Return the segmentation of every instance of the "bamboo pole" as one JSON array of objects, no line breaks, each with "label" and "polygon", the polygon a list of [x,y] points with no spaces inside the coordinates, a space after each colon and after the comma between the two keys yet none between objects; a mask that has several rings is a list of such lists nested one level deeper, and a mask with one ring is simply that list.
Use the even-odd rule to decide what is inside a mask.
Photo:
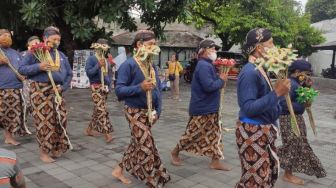
[{"label": "bamboo pole", "polygon": [[306,108],[309,119],[310,124],[312,129],[315,136],[317,136],[317,132],[316,128],[317,129],[313,116],[312,112],[311,107],[308,107]]},{"label": "bamboo pole", "polygon": [[25,79],[25,77],[19,73],[16,69],[11,63],[7,56],[5,54],[1,48],[0,51],[1,57],[2,55],[5,59],[7,63],[7,64],[9,67],[16,75],[21,81],[24,81]]},{"label": "bamboo pole", "polygon": [[288,109],[290,113],[291,119],[291,123],[292,129],[293,131],[296,136],[300,136],[300,134],[301,134],[298,126],[297,121],[293,108],[291,100],[289,94],[286,94],[285,97]]},{"label": "bamboo pole", "polygon": [[60,104],[62,100],[62,97],[60,95],[57,87],[52,76],[52,75],[51,71],[47,71],[49,79],[52,85],[52,87],[55,93],[56,97],[58,103]]}]

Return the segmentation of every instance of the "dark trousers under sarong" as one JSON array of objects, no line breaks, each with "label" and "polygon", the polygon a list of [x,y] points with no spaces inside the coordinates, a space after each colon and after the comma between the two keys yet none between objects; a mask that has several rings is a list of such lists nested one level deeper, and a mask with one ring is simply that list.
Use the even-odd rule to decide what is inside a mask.
[{"label": "dark trousers under sarong", "polygon": [[51,85],[47,85],[43,83],[32,82],[30,86],[31,96],[31,102],[33,110],[32,114],[37,131],[36,135],[37,139],[40,149],[47,153],[54,155],[58,155],[67,151],[70,147],[68,138],[65,130],[67,122],[67,115],[64,98],[59,106],[55,101],[55,94],[53,90]]},{"label": "dark trousers under sarong", "polygon": [[276,154],[275,142],[278,133],[277,128],[273,125],[252,125],[238,121],[236,131],[236,140],[238,148],[238,152],[240,159],[241,163],[242,173],[240,180],[236,187],[239,188],[268,188],[273,187],[278,177],[279,173],[279,162],[278,158]]},{"label": "dark trousers under sarong", "polygon": [[125,107],[125,114],[131,130],[131,140],[129,145],[123,157],[122,162],[118,165],[122,168],[125,169],[138,179],[146,183],[147,187],[156,188],[160,188],[164,186],[170,179],[170,175],[166,169],[163,165],[159,155],[159,153],[155,145],[151,130],[151,126],[148,120],[147,115],[147,110],[128,107]]},{"label": "dark trousers under sarong", "polygon": [[90,123],[88,129],[93,130],[103,134],[108,134],[112,132],[113,132],[113,127],[111,123],[109,118],[109,114],[107,111],[107,98],[108,92],[105,91],[101,88],[97,88],[91,87],[92,93],[92,97],[94,104],[92,119]]}]

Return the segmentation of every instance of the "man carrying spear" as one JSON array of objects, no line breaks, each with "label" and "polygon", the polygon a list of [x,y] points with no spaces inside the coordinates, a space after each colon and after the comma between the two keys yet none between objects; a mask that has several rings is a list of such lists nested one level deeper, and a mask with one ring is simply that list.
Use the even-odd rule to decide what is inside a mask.
[{"label": "man carrying spear", "polygon": [[238,188],[261,187],[273,187],[278,177],[279,169],[279,161],[276,154],[275,141],[278,134],[277,121],[281,112],[280,101],[280,97],[286,95],[290,89],[290,81],[287,79],[277,81],[273,87],[271,82],[263,68],[257,69],[256,63],[256,59],[263,58],[263,54],[269,49],[274,47],[272,35],[270,30],[262,28],[257,28],[248,32],[244,46],[244,50],[248,57],[248,63],[242,69],[238,77],[237,86],[237,96],[240,109],[239,114],[239,118],[236,129],[236,140],[238,148],[238,153],[241,161],[242,173],[240,180],[236,187]]},{"label": "man carrying spear", "polygon": [[119,100],[125,100],[125,115],[131,130],[131,141],[120,163],[112,172],[112,176],[129,185],[132,182],[123,175],[124,169],[131,173],[136,178],[146,183],[147,187],[154,188],[162,187],[170,180],[170,176],[162,163],[152,135],[151,129],[160,116],[162,100],[160,90],[160,81],[157,69],[153,62],[153,56],[158,54],[160,50],[156,43],[154,32],[147,30],[137,31],[133,43],[135,50],[135,55],[131,58],[127,59],[120,67],[118,71],[118,75],[115,92]]},{"label": "man carrying spear", "polygon": [[92,97],[94,104],[94,110],[91,121],[88,127],[84,133],[88,136],[95,136],[100,134],[104,134],[106,143],[112,142],[112,137],[113,127],[111,123],[109,118],[109,114],[107,111],[107,96],[109,92],[109,86],[111,85],[111,81],[110,76],[112,72],[110,65],[107,61],[106,56],[107,51],[108,53],[109,46],[106,39],[98,39],[96,43],[93,43],[91,47],[95,50],[95,54],[91,56],[87,59],[86,67],[85,67],[87,75],[89,79],[92,93]]},{"label": "man carrying spear", "polygon": [[59,157],[70,148],[72,148],[66,129],[67,121],[67,114],[64,100],[62,94],[67,88],[68,90],[72,77],[72,71],[67,57],[61,52],[57,50],[61,40],[61,36],[58,28],[51,26],[45,29],[43,34],[44,44],[39,44],[43,50],[33,46],[30,53],[25,56],[19,70],[23,74],[33,81],[30,85],[31,101],[33,110],[32,114],[37,131],[36,137],[40,148],[40,158],[43,162],[50,163],[56,161],[51,157]]},{"label": "man carrying spear", "polygon": [[0,29],[0,127],[3,127],[5,130],[4,135],[6,144],[19,145],[20,143],[16,141],[13,137],[13,135],[17,135],[22,136],[30,133],[26,126],[24,106],[24,101],[22,93],[22,89],[23,85],[22,82],[25,78],[17,72],[21,58],[20,54],[15,50],[11,48],[12,42],[11,33],[6,29]]},{"label": "man carrying spear", "polygon": [[221,72],[218,76],[213,62],[217,59],[216,48],[219,48],[212,40],[206,39],[199,43],[198,57],[198,61],[192,81],[191,90],[191,97],[189,109],[190,118],[185,132],[181,137],[176,146],[171,153],[172,164],[177,166],[181,165],[182,161],[179,157],[179,152],[184,151],[211,158],[209,166],[212,169],[228,171],[231,168],[219,161],[223,158],[224,160],[222,138],[222,126],[219,121],[220,97],[220,91],[224,86],[225,83],[228,79],[228,72]]}]

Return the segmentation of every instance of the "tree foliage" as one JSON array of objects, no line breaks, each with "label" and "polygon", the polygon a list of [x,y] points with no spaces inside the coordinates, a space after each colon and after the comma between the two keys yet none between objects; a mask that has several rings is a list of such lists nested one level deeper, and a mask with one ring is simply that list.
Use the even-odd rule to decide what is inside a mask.
[{"label": "tree foliage", "polygon": [[334,0],[308,0],[307,4],[306,5],[306,12],[310,14],[311,14],[311,22],[313,23],[324,20],[329,19],[336,18],[336,1]]},{"label": "tree foliage", "polygon": [[107,33],[105,27],[110,25],[106,24],[99,28],[95,20],[101,20],[105,23],[118,23],[122,29],[133,31],[137,29],[135,18],[130,15],[131,10],[137,10],[140,16],[140,20],[156,33],[161,34],[166,23],[173,22],[176,20],[177,16],[184,12],[184,8],[190,0],[56,0],[2,0],[0,3],[0,22],[1,26],[12,30],[16,33],[15,37],[22,37],[27,38],[33,34],[37,34],[41,35],[42,30],[47,26],[52,25],[56,26],[61,29],[63,46],[71,57],[73,49],[84,48],[88,47],[90,43],[100,37],[109,37],[113,33]]},{"label": "tree foliage", "polygon": [[323,39],[320,32],[312,28],[309,21],[310,17],[306,15],[302,15],[297,2],[293,0],[196,0],[188,6],[189,13],[183,18],[186,23],[193,23],[198,29],[207,25],[205,24],[209,24],[213,27],[215,34],[222,40],[222,50],[228,50],[235,44],[241,44],[244,42],[246,33],[251,29],[257,27],[265,27],[272,30],[274,39],[277,45],[286,46],[291,43],[299,50],[300,55],[308,56],[312,53],[311,45],[322,43]]}]

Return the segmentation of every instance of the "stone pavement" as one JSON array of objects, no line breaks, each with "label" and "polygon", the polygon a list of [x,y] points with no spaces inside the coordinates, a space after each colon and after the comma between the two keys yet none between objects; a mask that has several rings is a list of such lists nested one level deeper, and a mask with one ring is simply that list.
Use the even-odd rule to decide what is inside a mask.
[{"label": "stone pavement", "polygon": [[[111,177],[111,171],[121,158],[124,150],[128,144],[130,132],[122,111],[122,105],[114,100],[114,94],[110,95],[108,108],[115,130],[113,143],[105,144],[103,137],[97,138],[83,136],[83,131],[88,126],[92,111],[92,104],[89,89],[73,89],[66,93],[67,106],[69,113],[68,130],[75,149],[67,153],[53,164],[44,164],[39,159],[37,143],[34,136],[18,138],[23,144],[19,146],[8,146],[1,142],[0,146],[15,151],[18,155],[29,188],[45,187],[50,188],[65,188],[69,187],[78,188],[120,188],[124,187],[145,188],[146,186],[136,179],[132,178],[133,183],[129,186],[125,186]],[[172,180],[167,184],[166,188],[182,188],[186,187],[199,188],[232,188],[239,179],[240,175],[240,164],[236,148],[234,132],[224,134],[224,146],[225,162],[232,166],[233,170],[229,172],[223,172],[211,170],[207,167],[209,160],[204,157],[198,157],[182,152],[181,156],[184,160],[184,166],[178,167],[170,165],[170,152],[185,129],[188,119],[188,106],[190,95],[190,84],[181,83],[182,102],[176,102],[168,99],[169,92],[164,92],[163,111],[160,121],[153,128],[153,134],[163,162],[170,173]],[[336,107],[336,90],[322,89],[321,93],[313,107],[316,123],[319,127],[318,136],[314,137],[310,127],[308,127],[309,140],[314,150],[327,170],[328,176],[322,179],[301,175],[306,181],[306,185],[300,187],[319,188],[336,187],[336,122],[334,118]],[[233,81],[228,86],[225,93],[224,122],[226,127],[234,127],[237,114],[236,90]],[[275,187],[280,188],[291,188],[296,186],[286,183],[279,179]],[[277,143],[280,144],[280,138]]]}]

